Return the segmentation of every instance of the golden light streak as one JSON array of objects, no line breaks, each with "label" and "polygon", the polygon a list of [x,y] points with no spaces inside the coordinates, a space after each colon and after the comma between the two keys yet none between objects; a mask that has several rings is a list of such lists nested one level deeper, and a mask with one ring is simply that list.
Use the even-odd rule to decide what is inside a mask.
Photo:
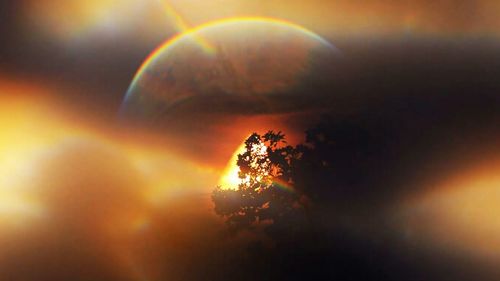
[{"label": "golden light streak", "polygon": [[[104,126],[97,128],[81,121],[75,122],[75,118],[54,106],[49,97],[35,97],[41,92],[35,87],[16,86],[17,82],[8,84],[0,81],[0,245],[6,241],[19,247],[34,242],[15,238],[19,231],[37,234],[47,232],[58,235],[72,235],[88,244],[80,245],[101,254],[127,276],[135,276],[139,280],[146,280],[148,274],[136,252],[137,240],[148,234],[152,223],[152,214],[169,205],[181,196],[209,192],[217,183],[217,174],[215,170],[197,164],[149,140],[130,138],[126,134],[116,134],[115,129]],[[6,258],[4,251],[0,251],[0,259]]]},{"label": "golden light streak", "polygon": [[[170,4],[169,0],[159,0],[163,6],[167,16],[170,18],[176,29],[178,33],[182,34],[187,31],[191,28],[184,17],[174,8],[172,4]],[[213,54],[215,51],[215,47],[210,44],[206,39],[199,35],[194,35],[193,38],[197,44],[209,54]]]},{"label": "golden light streak", "polygon": [[177,32],[183,32],[189,29],[189,26],[186,21],[174,8],[167,0],[160,0],[160,2],[163,6],[167,16],[169,17],[176,28]]},{"label": "golden light streak", "polygon": [[[119,133],[104,126],[94,127],[79,120],[85,118],[75,118],[76,113],[70,115],[64,110],[57,110],[50,101],[48,90],[34,86],[29,86],[27,82],[17,81],[4,81],[0,79],[0,216],[7,213],[13,220],[19,213],[19,217],[36,213],[40,206],[34,203],[37,198],[32,198],[33,190],[38,184],[35,178],[46,165],[45,161],[64,150],[67,143],[78,142],[86,144],[96,144],[125,157],[127,164],[131,165],[145,180],[147,186],[142,186],[143,193],[150,203],[164,204],[163,196],[169,196],[172,190],[181,189],[185,191],[192,191],[198,188],[211,188],[216,182],[216,173],[213,169],[199,165],[165,148],[163,143],[156,143],[156,140],[145,140],[144,136],[137,139],[132,136],[128,137],[129,132]],[[144,219],[140,217],[135,225],[143,225]]]},{"label": "golden light streak", "polygon": [[43,213],[43,208],[32,195],[31,187],[37,168],[38,162],[46,153],[50,153],[50,147],[56,143],[61,134],[68,133],[67,128],[60,128],[55,130],[55,122],[44,122],[40,117],[43,106],[40,101],[48,95],[46,90],[36,86],[29,85],[20,81],[0,79],[0,227],[13,224],[19,224],[40,217]]}]

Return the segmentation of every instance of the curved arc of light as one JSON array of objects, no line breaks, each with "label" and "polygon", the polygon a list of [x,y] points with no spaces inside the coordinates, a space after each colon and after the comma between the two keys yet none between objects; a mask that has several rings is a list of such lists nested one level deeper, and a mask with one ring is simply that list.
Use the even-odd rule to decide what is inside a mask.
[{"label": "curved arc of light", "polygon": [[[146,70],[150,64],[154,62],[161,54],[169,49],[185,38],[192,36],[201,31],[225,25],[235,24],[245,22],[254,22],[269,23],[289,27],[298,30],[322,43],[332,49],[338,51],[335,46],[314,32],[302,26],[289,21],[274,18],[260,17],[237,17],[233,18],[229,18],[213,21],[200,25],[178,34],[169,39],[152,51],[139,68],[134,77],[124,99],[124,104],[128,100],[133,89],[142,75]],[[214,51],[202,45],[201,46],[207,53],[211,53]]]}]

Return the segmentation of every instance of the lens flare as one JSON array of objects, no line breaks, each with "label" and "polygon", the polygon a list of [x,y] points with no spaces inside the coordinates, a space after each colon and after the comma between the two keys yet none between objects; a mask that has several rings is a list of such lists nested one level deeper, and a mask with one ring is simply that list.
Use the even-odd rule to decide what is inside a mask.
[{"label": "lens flare", "polygon": [[[190,29],[183,33],[179,34],[168,40],[152,52],[146,59],[136,73],[123,102],[122,112],[125,106],[125,105],[132,95],[133,90],[136,86],[141,77],[151,65],[155,63],[161,56],[179,43],[186,39],[194,40],[194,42],[198,42],[198,34],[211,29],[220,27],[247,23],[250,24],[264,24],[275,27],[286,27],[300,32],[314,39],[337,52],[337,49],[330,43],[317,34],[297,24],[283,20],[274,18],[258,17],[238,17],[234,18],[229,18],[206,23]],[[209,48],[204,48],[205,53],[208,55],[213,54],[216,50]]]},{"label": "lens flare", "polygon": [[[178,32],[182,34],[190,29],[190,26],[187,21],[173,6],[169,1],[165,0],[160,0],[166,14],[171,20],[175,27]],[[193,36],[196,43],[200,45],[200,47],[210,54],[215,51],[214,47],[205,39],[198,35]]]}]

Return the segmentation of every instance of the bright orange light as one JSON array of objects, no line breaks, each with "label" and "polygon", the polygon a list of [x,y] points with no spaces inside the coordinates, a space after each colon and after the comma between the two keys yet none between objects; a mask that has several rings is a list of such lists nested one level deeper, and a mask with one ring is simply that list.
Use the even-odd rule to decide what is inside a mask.
[{"label": "bright orange light", "polygon": [[497,259],[499,258],[500,242],[500,221],[497,216],[500,212],[500,162],[496,161],[460,175],[448,180],[436,190],[428,193],[413,202],[408,210],[408,228],[410,232],[423,234],[427,235],[438,244],[456,247],[478,254]]},{"label": "bright orange light", "polygon": [[245,145],[243,142],[236,150],[233,154],[224,171],[220,179],[218,184],[221,188],[226,189],[237,189],[240,183],[242,183],[242,179],[239,178],[239,173],[240,169],[237,165],[238,155],[245,151]]},{"label": "bright orange light", "polygon": [[[239,185],[248,181],[249,177],[243,179],[239,177],[240,168],[237,166],[238,155],[244,153],[246,150],[246,146],[243,142],[236,150],[233,154],[224,171],[223,174],[219,180],[219,186],[223,189],[238,189]],[[251,150],[253,155],[266,156],[268,147],[263,143],[259,143],[261,144],[254,145]],[[269,174],[264,174],[256,178],[257,180],[261,180]]]},{"label": "bright orange light", "polygon": [[[66,114],[50,105],[50,96],[37,87],[27,87],[19,81],[13,83],[0,80],[0,228],[6,223],[17,223],[30,219],[36,219],[45,214],[45,208],[35,194],[40,183],[38,177],[47,164],[47,160],[63,152],[67,145],[76,142],[85,144],[101,146],[122,156],[140,177],[144,185],[139,187],[146,203],[155,206],[160,206],[178,192],[197,192],[211,188],[217,183],[217,175],[213,169],[198,165],[183,157],[165,149],[162,145],[152,145],[141,139],[127,141],[125,135],[114,136],[114,132],[105,127],[93,129],[87,124],[75,122],[76,118]],[[145,225],[146,218],[138,218],[132,223],[136,229]],[[60,181],[55,175],[54,181]],[[13,98],[24,94],[20,98]]]},{"label": "bright orange light", "polygon": [[[55,103],[51,103],[51,95],[35,87],[21,86],[29,82],[4,82],[0,79],[0,244],[7,242],[12,244],[31,245],[24,236],[17,238],[18,230],[35,234],[36,239],[45,234],[75,235],[88,243],[79,247],[96,247],[88,250],[97,250],[111,263],[121,268],[126,276],[133,276],[138,280],[149,280],[136,251],[138,237],[143,238],[155,223],[153,213],[158,214],[167,206],[181,197],[208,193],[216,184],[218,175],[212,168],[202,166],[166,148],[164,143],[158,143],[135,131],[133,137],[115,127],[100,124],[96,126],[81,121],[81,114],[66,108],[58,108]],[[1,259],[6,258],[4,251],[0,251]],[[181,206],[187,210],[193,206]]]},{"label": "bright orange light", "polygon": [[40,116],[39,108],[31,104],[21,103],[3,100],[0,107],[0,222],[17,222],[27,218],[41,215],[42,209],[33,198],[29,198],[30,189],[33,184],[37,169],[40,165],[39,161],[45,155],[52,152],[56,146],[64,137],[79,134],[76,129],[72,129],[66,126],[59,125]]}]

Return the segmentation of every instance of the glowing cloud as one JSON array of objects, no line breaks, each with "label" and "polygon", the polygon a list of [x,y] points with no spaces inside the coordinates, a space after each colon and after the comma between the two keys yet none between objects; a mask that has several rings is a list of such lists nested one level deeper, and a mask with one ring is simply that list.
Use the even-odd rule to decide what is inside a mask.
[{"label": "glowing cloud", "polygon": [[500,210],[500,162],[496,160],[481,167],[465,171],[447,180],[435,190],[427,193],[411,203],[406,214],[406,227],[409,233],[416,233],[425,234],[429,239],[442,247],[457,247],[472,254],[484,256],[498,261],[500,245],[500,222],[497,217]]},{"label": "glowing cloud", "polygon": [[[205,192],[199,188],[210,188],[216,184],[215,173],[212,169],[200,166],[182,157],[144,140],[138,141],[128,139],[127,135],[115,136],[113,128],[93,128],[89,124],[71,122],[72,117],[56,110],[49,97],[38,99],[33,96],[41,93],[36,88],[18,87],[0,81],[0,243],[11,248],[0,250],[0,260],[28,259],[30,255],[36,256],[37,264],[43,264],[61,249],[72,251],[74,243],[86,251],[71,252],[72,259],[63,261],[55,271],[73,275],[78,273],[74,271],[80,260],[86,260],[91,256],[92,263],[98,264],[110,272],[118,271],[125,276],[132,276],[137,280],[146,280],[147,273],[134,249],[138,248],[136,239],[149,232],[153,215],[179,195],[187,196]],[[54,269],[49,266],[39,268],[48,274]],[[30,95],[30,99],[18,99],[17,95]],[[10,256],[17,251],[22,252],[22,257]],[[32,244],[43,245],[45,252]],[[0,275],[10,268],[1,267]],[[15,272],[25,267],[12,267]],[[67,240],[60,237],[73,237]]]}]

